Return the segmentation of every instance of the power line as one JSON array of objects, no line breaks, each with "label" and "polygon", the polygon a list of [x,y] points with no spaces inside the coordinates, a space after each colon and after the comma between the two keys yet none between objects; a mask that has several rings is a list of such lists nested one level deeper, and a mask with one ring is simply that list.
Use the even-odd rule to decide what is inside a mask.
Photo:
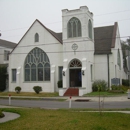
[{"label": "power line", "polygon": [[[109,15],[109,14],[121,13],[121,12],[127,12],[127,11],[130,11],[130,10],[123,10],[124,11],[110,12],[111,13],[99,14],[99,15],[95,15],[97,17],[97,16],[102,16],[102,15]],[[5,30],[1,32],[7,32],[7,31],[15,31],[15,30],[25,29],[25,28],[29,28],[29,27],[14,28],[14,29]],[[62,21],[56,21],[57,22],[45,23],[45,25],[49,25],[49,24],[61,23]],[[128,19],[124,19],[124,20],[128,20]],[[122,21],[122,20],[118,20],[118,21]],[[129,19],[130,19],[130,18]],[[108,23],[108,22],[107,22]],[[101,23],[100,24],[101,24]],[[97,25],[97,24],[96,24]],[[37,25],[38,26],[38,25]]]},{"label": "power line", "polygon": [[124,12],[126,12],[130,11],[130,10],[124,10],[122,11],[112,12],[103,14],[95,15],[96,17],[99,16],[112,14]]},{"label": "power line", "polygon": [[[95,24],[95,25],[107,23],[116,22],[114,21],[108,21],[110,22],[99,23]],[[130,20],[130,18],[127,19],[117,20],[117,22],[120,21]]]}]

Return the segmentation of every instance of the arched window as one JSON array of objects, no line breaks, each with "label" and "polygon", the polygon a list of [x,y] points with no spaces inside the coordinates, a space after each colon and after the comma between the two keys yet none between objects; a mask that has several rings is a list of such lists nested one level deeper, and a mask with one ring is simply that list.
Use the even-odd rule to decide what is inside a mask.
[{"label": "arched window", "polygon": [[120,69],[121,69],[121,63],[120,52],[118,48],[117,60],[117,63]]},{"label": "arched window", "polygon": [[91,40],[92,38],[92,24],[90,20],[89,19],[88,26],[88,35]]},{"label": "arched window", "polygon": [[30,52],[29,53],[26,58],[25,61],[24,70],[25,72],[24,71],[25,77],[25,81],[50,81],[50,63],[49,59],[47,55],[44,51],[39,48],[35,47],[37,48],[35,48]]},{"label": "arched window", "polygon": [[35,42],[39,42],[39,34],[37,32],[35,35]]},{"label": "arched window", "polygon": [[82,63],[80,61],[76,59],[72,60],[70,63],[70,67],[69,65],[70,69],[72,67],[80,67],[81,68],[82,67]]},{"label": "arched window", "polygon": [[68,38],[77,37],[81,37],[81,24],[80,20],[74,17],[70,19],[67,26]]}]

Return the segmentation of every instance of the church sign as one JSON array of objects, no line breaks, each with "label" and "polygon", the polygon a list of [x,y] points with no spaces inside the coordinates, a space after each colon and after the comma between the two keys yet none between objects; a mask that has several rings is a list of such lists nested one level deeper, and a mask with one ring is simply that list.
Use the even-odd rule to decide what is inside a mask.
[{"label": "church sign", "polygon": [[111,79],[111,85],[120,85],[120,79],[118,78],[115,78]]}]

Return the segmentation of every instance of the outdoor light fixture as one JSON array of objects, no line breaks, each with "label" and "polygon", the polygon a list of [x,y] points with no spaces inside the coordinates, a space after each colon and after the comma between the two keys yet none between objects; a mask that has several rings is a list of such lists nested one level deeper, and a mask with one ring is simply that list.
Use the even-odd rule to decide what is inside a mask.
[{"label": "outdoor light fixture", "polygon": [[63,76],[65,76],[65,71],[62,72]]},{"label": "outdoor light fixture", "polygon": [[84,70],[82,70],[82,75],[86,75],[84,73]]}]

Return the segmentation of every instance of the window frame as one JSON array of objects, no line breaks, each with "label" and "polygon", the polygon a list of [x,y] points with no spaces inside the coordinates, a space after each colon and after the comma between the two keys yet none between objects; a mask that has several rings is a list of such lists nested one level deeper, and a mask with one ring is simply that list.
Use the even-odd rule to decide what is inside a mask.
[{"label": "window frame", "polygon": [[119,49],[118,48],[117,57],[117,63],[119,67],[120,70],[121,68],[121,58]]},{"label": "window frame", "polygon": [[34,40],[35,42],[39,42],[39,34],[37,33],[35,33]]},{"label": "window frame", "polygon": [[58,71],[59,76],[57,77],[59,77],[59,81],[62,80],[63,80],[63,74],[62,76],[63,66],[59,66],[58,69],[59,73]]},{"label": "window frame", "polygon": [[[79,19],[75,17],[73,17],[68,21],[67,26],[67,34],[68,38],[71,38],[82,37],[82,27],[81,23]],[[75,26],[75,27],[74,28],[74,26]]]},{"label": "window frame", "polygon": [[[24,68],[24,81],[27,82],[40,82],[47,81],[51,81],[50,77],[51,78],[50,72],[51,72],[50,62],[48,57],[46,53],[41,49],[37,47],[36,47],[32,49],[28,54],[25,59]],[[45,77],[45,69],[49,69],[49,80],[46,80]],[[40,71],[38,70],[42,70],[41,73],[42,71],[42,76],[40,77],[43,77],[41,81],[39,78],[39,73]],[[35,74],[36,76],[34,77],[32,72],[34,72],[35,70]],[[44,66],[47,64],[50,66],[48,67]],[[32,69],[32,65],[35,65],[35,69],[34,66]],[[41,66],[38,65],[42,64],[41,65]],[[26,75],[27,73],[28,75],[28,76]]]},{"label": "window frame", "polygon": [[17,80],[17,69],[12,69],[12,82],[16,82]]},{"label": "window frame", "polygon": [[93,33],[92,28],[92,23],[90,19],[89,18],[88,25],[88,36],[91,40],[93,38],[93,34],[92,36]]},{"label": "window frame", "polygon": [[5,61],[9,61],[9,57],[10,51],[6,50],[4,50],[4,59]]},{"label": "window frame", "polygon": [[91,71],[91,82],[93,82],[93,67],[92,63],[90,67]]}]

